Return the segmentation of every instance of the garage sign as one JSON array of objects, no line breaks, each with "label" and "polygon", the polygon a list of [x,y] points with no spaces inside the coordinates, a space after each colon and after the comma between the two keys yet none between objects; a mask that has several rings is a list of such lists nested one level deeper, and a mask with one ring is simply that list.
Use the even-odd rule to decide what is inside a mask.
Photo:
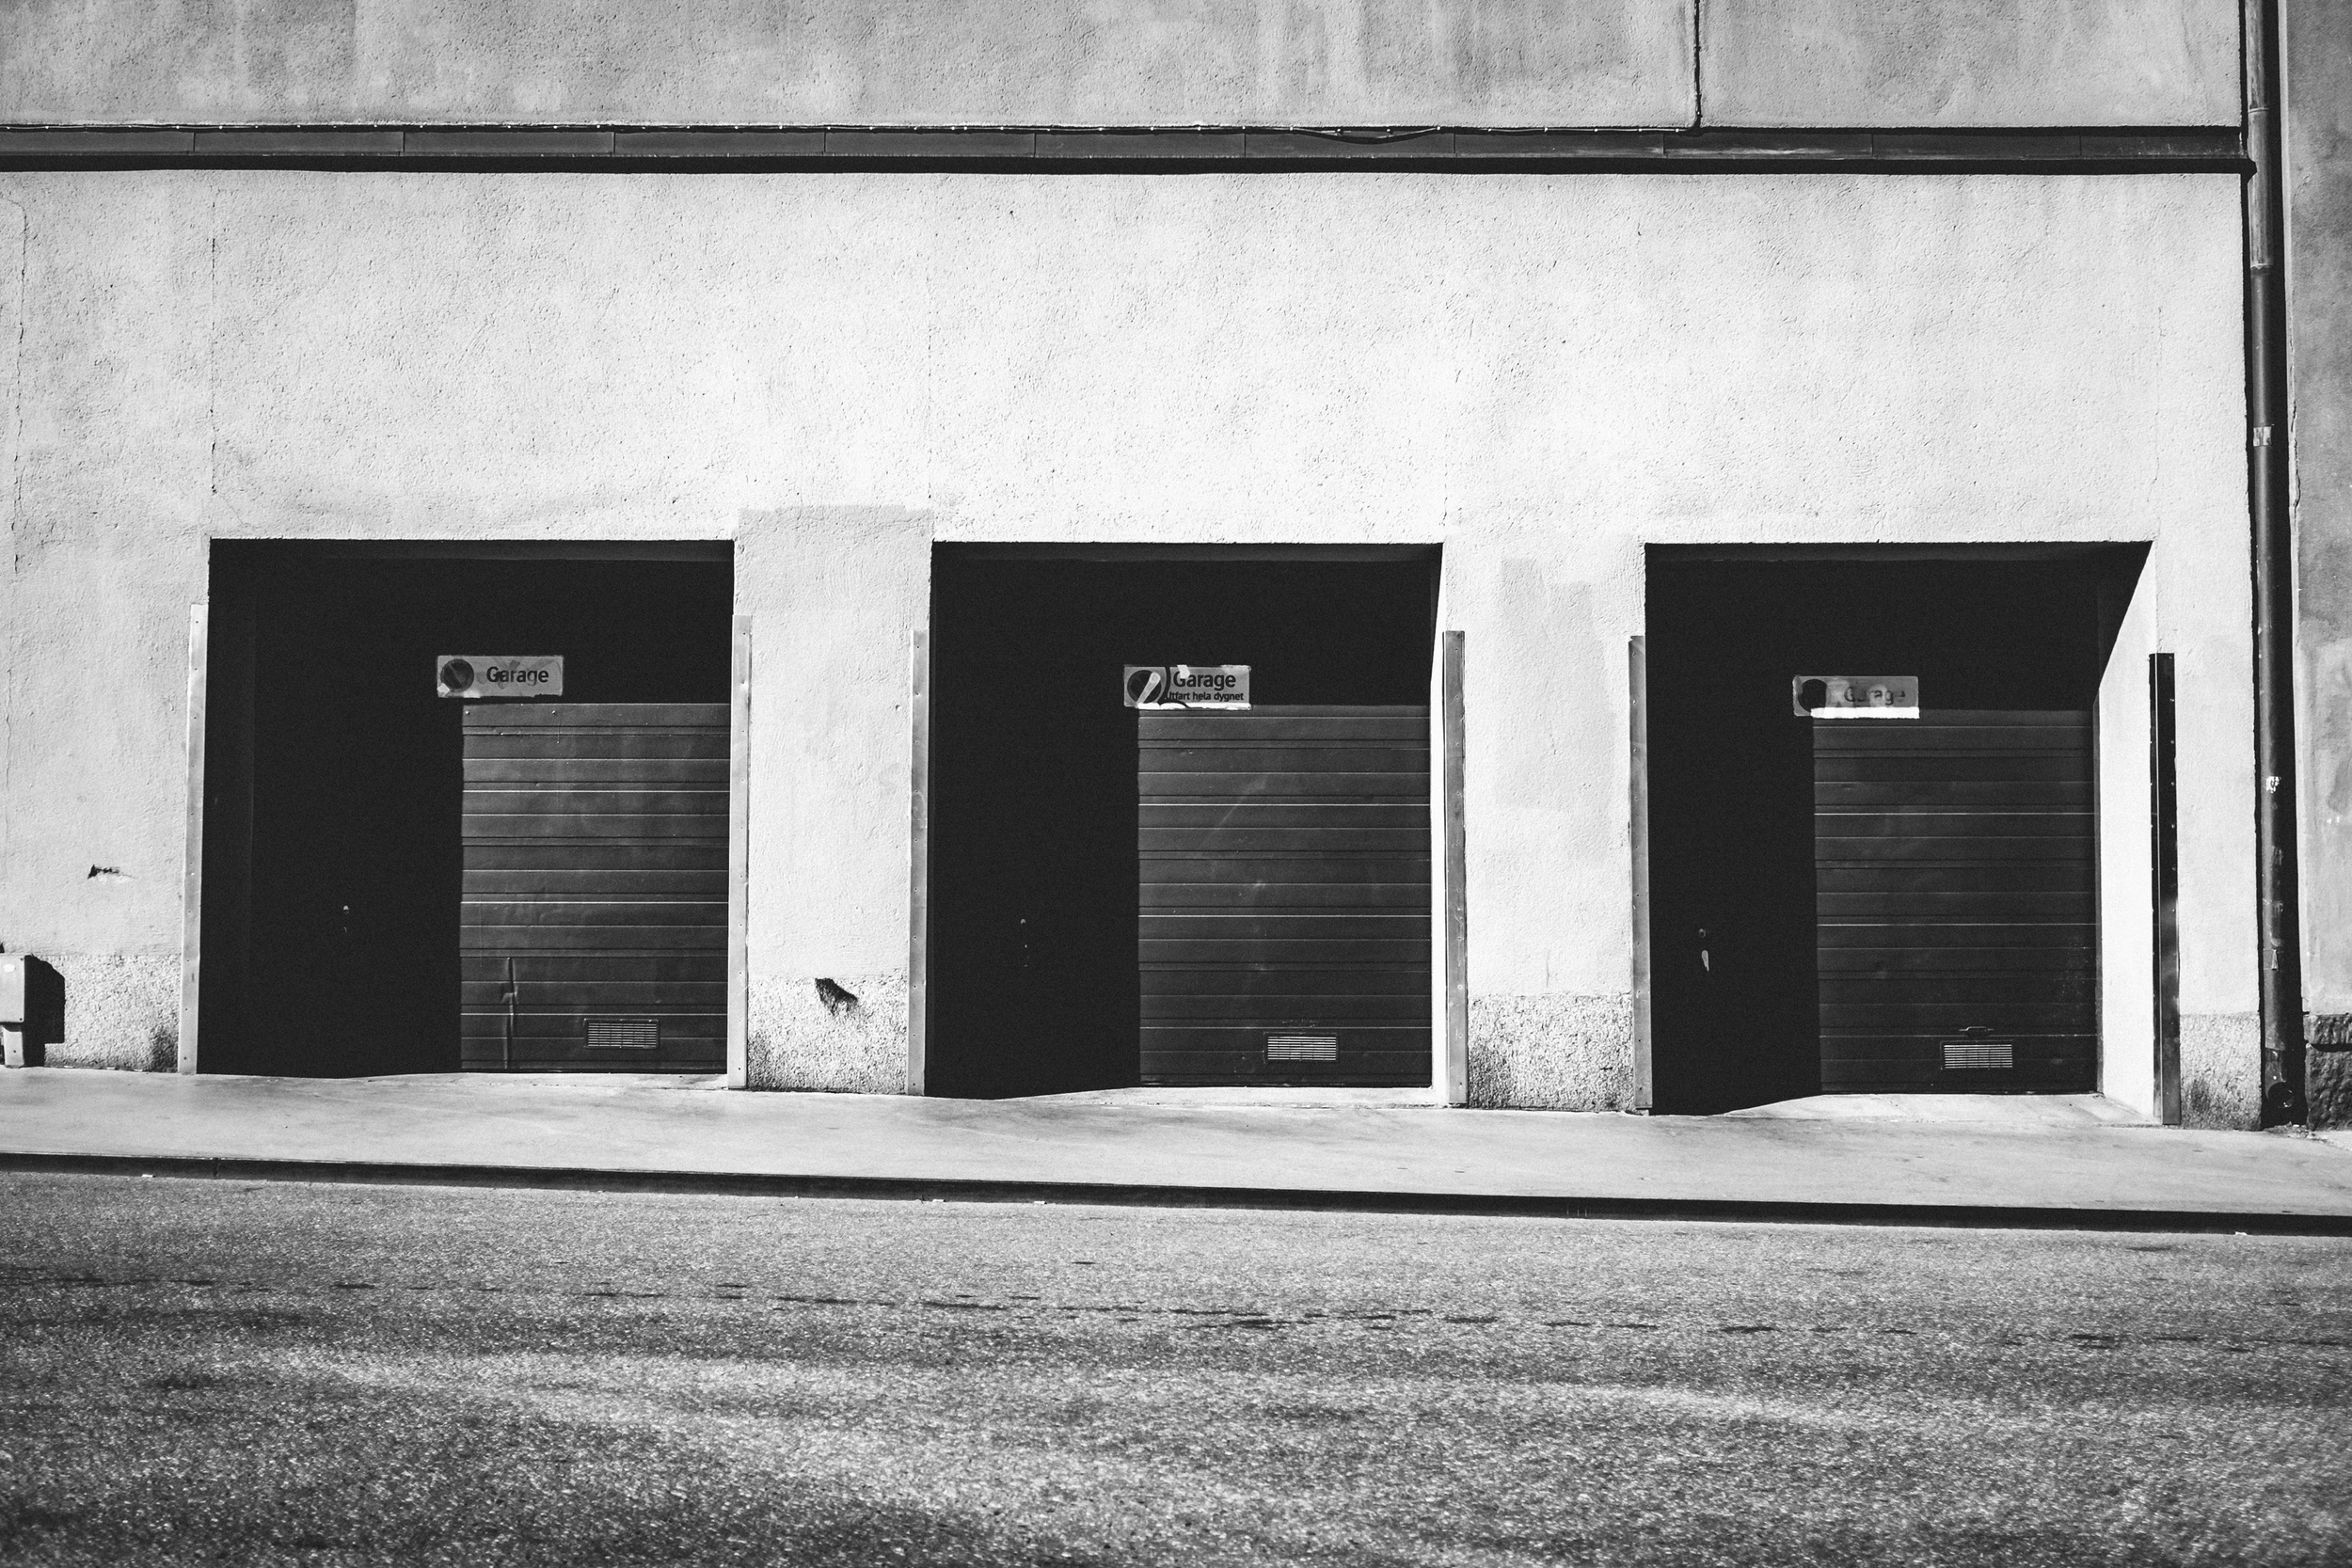
[{"label": "garage sign", "polygon": [[435,662],[436,691],[440,697],[470,700],[562,696],[564,689],[564,656],[504,656],[471,654],[437,655]]},{"label": "garage sign", "polygon": [[1186,665],[1162,667],[1124,666],[1124,703],[1129,707],[1152,710],[1247,710],[1250,705],[1250,665]]},{"label": "garage sign", "polygon": [[1799,675],[1792,680],[1792,705],[1796,714],[1821,720],[1879,719],[1919,719],[1919,679],[1907,675]]}]

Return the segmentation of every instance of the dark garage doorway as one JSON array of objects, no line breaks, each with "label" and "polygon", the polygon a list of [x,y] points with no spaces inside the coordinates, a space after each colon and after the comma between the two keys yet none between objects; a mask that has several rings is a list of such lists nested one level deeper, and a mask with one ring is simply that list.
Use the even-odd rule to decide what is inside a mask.
[{"label": "dark garage doorway", "polygon": [[1437,548],[1175,550],[938,546],[933,559],[926,1092],[941,1096],[998,1097],[1136,1085],[1139,1079],[1137,714],[1120,702],[1123,666],[1219,662],[1252,666],[1254,703],[1263,706],[1410,706],[1428,703],[1437,579]]},{"label": "dark garage doorway", "polygon": [[[2145,549],[2137,546],[1866,556],[1858,552],[1721,551],[1653,546],[1648,553],[1646,626],[1653,1060],[1657,1111],[1700,1115],[1836,1090],[2086,1091],[2097,1083],[2096,712],[2099,679]],[[1841,673],[1916,676],[1922,718],[1830,723],[1793,711],[1793,676]]]},{"label": "dark garage doorway", "polygon": [[460,1067],[460,942],[466,704],[436,695],[435,656],[461,651],[564,656],[566,701],[579,704],[726,704],[729,695],[733,547],[725,543],[616,545],[312,544],[219,542],[213,548],[207,700],[200,1040],[203,1070],[313,1077],[457,1070]]}]

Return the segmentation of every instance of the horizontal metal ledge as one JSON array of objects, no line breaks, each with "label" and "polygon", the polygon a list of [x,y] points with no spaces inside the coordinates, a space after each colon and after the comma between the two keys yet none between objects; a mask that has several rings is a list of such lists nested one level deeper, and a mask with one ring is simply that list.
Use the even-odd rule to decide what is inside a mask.
[{"label": "horizontal metal ledge", "polygon": [[1750,168],[1762,166],[2057,171],[2249,171],[2240,127],[1970,130],[1912,129],[1704,129],[1254,128],[580,126],[488,125],[0,126],[0,167],[208,167],[796,170],[838,167],[972,167],[987,169],[1418,168],[1539,169]]}]

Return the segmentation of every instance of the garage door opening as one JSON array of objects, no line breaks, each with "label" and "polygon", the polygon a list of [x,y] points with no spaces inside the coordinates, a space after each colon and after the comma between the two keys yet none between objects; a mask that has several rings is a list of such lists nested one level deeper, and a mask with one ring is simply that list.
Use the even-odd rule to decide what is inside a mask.
[{"label": "garage door opening", "polygon": [[2049,550],[2033,559],[1757,559],[1655,547],[1647,560],[1647,659],[1653,1063],[1658,1111],[1704,1114],[1826,1092],[2090,1092],[2098,1083],[2097,698],[2101,674],[2137,571],[2137,550]]},{"label": "garage door opening", "polygon": [[[927,1093],[977,1097],[1052,1093],[1152,1084],[1428,1084],[1430,1069],[1428,708],[1437,576],[1436,550],[1155,552],[1107,548],[1085,554],[943,545],[934,554],[930,690]],[[1149,711],[1125,704],[1128,667],[1248,665],[1248,710]]]},{"label": "garage door opening", "polygon": [[[207,692],[200,1040],[203,1070],[320,1077],[471,1070],[721,1071],[724,1065],[727,755],[732,575],[730,546],[358,546],[224,543],[215,546]],[[504,690],[481,655],[533,661],[549,673],[531,695],[469,699],[452,688]],[[451,672],[452,654],[483,667]]]}]

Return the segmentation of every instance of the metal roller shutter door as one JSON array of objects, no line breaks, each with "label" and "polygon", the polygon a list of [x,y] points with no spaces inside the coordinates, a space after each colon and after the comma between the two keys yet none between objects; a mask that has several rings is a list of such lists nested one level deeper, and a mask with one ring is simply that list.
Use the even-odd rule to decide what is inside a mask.
[{"label": "metal roller shutter door", "polygon": [[548,704],[473,707],[465,712],[462,965],[463,1066],[469,1070],[721,1071],[724,1067],[729,707],[723,704]]},{"label": "metal roller shutter door", "polygon": [[2090,714],[2065,710],[1931,710],[1917,720],[1815,721],[1815,847],[1822,1085],[1824,1091],[2088,1091],[2095,1083],[2098,1043],[2095,784]]},{"label": "metal roller shutter door", "polygon": [[1140,712],[1138,720],[1141,1074],[1146,1084],[1317,1083],[1364,1085],[1425,1085],[1430,1073],[1430,860],[1428,709],[1422,706],[1263,706],[1244,712]]}]

